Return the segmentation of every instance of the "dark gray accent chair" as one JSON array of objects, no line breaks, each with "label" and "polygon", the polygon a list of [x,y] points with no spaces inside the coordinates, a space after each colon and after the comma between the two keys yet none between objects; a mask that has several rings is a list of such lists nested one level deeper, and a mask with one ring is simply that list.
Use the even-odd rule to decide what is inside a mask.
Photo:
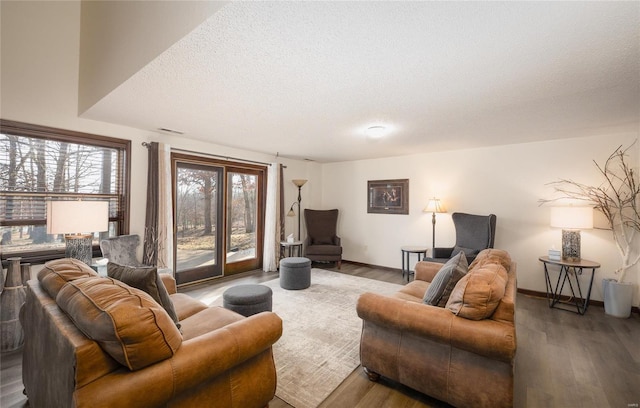
[{"label": "dark gray accent chair", "polygon": [[470,214],[456,212],[452,214],[452,218],[456,231],[456,242],[454,247],[435,247],[431,258],[426,258],[426,260],[444,263],[462,250],[465,254],[469,265],[473,261],[478,253],[483,250],[494,246],[496,222],[497,217],[493,213],[487,216]]},{"label": "dark gray accent chair", "polygon": [[304,249],[305,257],[312,261],[323,262],[335,262],[340,270],[342,254],[341,239],[337,235],[337,221],[339,212],[338,209],[324,210],[320,210],[304,209],[305,222],[307,233],[307,237],[304,243]]}]

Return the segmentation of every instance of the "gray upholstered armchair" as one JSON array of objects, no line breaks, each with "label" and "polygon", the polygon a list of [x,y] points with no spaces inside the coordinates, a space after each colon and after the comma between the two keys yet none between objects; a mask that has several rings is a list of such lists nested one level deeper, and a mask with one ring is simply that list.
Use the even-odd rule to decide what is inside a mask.
[{"label": "gray upholstered armchair", "polygon": [[122,235],[101,240],[100,245],[103,257],[109,259],[109,261],[122,265],[131,266],[143,266],[143,264],[138,260],[136,255],[137,249],[140,244],[140,239],[139,235]]},{"label": "gray upholstered armchair", "polygon": [[484,249],[493,248],[495,239],[496,215],[492,214],[486,216],[461,213],[456,212],[452,214],[452,218],[456,231],[456,242],[454,247],[435,247],[431,258],[426,258],[426,260],[434,261],[443,263],[462,250],[465,254],[469,264],[473,261],[478,253]]},{"label": "gray upholstered armchair", "polygon": [[[137,259],[137,250],[140,244],[140,236],[136,234],[132,235],[121,235],[101,240],[100,247],[104,258],[107,258],[111,262],[121,265],[138,267],[141,266],[155,266],[153,265],[145,265]],[[172,274],[172,268],[159,268],[157,272]]]},{"label": "gray upholstered armchair", "polygon": [[342,250],[340,237],[337,236],[337,227],[338,209],[326,210],[319,210],[305,209],[305,223],[307,231],[307,237],[304,244],[305,250],[305,256],[312,261],[323,261],[336,262],[338,269],[341,267],[341,260]]}]

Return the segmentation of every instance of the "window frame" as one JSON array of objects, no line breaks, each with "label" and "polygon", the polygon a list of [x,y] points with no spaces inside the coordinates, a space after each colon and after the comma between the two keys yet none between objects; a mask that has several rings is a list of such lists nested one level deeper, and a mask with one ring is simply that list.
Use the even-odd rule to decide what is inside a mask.
[{"label": "window frame", "polygon": [[[15,121],[0,119],[0,133],[59,142],[65,142],[84,145],[117,149],[123,152],[121,174],[121,182],[120,201],[119,212],[118,216],[109,218],[109,222],[116,222],[118,233],[122,235],[129,233],[130,215],[131,167],[131,140],[121,139],[112,137],[31,124]],[[62,249],[37,250],[20,252],[13,252],[8,256],[4,254],[0,255],[4,267],[8,257],[21,257],[23,262],[35,264],[43,263],[50,260],[62,258],[66,255],[63,247]],[[30,220],[29,224],[12,221],[1,226],[30,225],[46,225],[46,220]],[[82,193],[71,193],[47,192],[46,196],[82,196]],[[101,256],[99,245],[93,245],[93,256]],[[99,197],[101,194],[86,194],[92,197]],[[31,192],[41,197],[42,192]]]}]

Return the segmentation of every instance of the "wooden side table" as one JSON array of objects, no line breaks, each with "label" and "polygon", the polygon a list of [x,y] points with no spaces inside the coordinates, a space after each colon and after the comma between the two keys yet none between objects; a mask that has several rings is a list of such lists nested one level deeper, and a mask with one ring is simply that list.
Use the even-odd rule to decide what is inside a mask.
[{"label": "wooden side table", "polygon": [[417,254],[418,262],[421,261],[421,255],[423,260],[427,255],[427,247],[417,246],[401,246],[402,258],[402,275],[404,279],[405,273],[407,276],[407,280],[410,280],[410,275],[415,273],[410,270],[410,254]]},{"label": "wooden side table", "polygon": [[[576,262],[565,260],[552,260],[547,256],[542,256],[538,259],[544,264],[547,297],[550,308],[556,308],[584,315],[588,309],[594,276],[595,270],[600,267],[599,263],[583,259]],[[591,269],[591,275],[589,279],[589,285],[587,290],[586,297],[583,297],[579,278],[583,273],[583,269]],[[560,271],[554,288],[548,270],[548,265],[555,265],[560,266]],[[571,297],[567,300],[562,300],[562,293],[564,286],[568,283],[571,293]],[[575,306],[576,310],[573,310],[573,307],[569,308],[559,307],[560,304]]]}]

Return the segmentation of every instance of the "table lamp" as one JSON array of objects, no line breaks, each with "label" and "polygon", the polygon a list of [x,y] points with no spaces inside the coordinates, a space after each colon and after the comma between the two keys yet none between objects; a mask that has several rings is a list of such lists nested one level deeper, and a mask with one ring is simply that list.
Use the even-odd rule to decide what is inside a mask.
[{"label": "table lamp", "polygon": [[65,257],[77,259],[91,266],[92,252],[92,240],[94,232],[108,231],[109,213],[107,201],[49,201],[47,208],[47,234],[65,234]]},{"label": "table lamp", "polygon": [[435,233],[436,217],[436,213],[446,213],[446,207],[442,204],[440,199],[434,197],[434,198],[430,199],[427,205],[422,212],[432,212],[432,252],[431,256],[435,258]]},{"label": "table lamp", "polygon": [[562,256],[563,260],[573,262],[579,262],[581,258],[581,243],[580,230],[593,228],[593,208],[586,206],[566,206],[562,207],[551,207],[550,226],[562,229]]}]

